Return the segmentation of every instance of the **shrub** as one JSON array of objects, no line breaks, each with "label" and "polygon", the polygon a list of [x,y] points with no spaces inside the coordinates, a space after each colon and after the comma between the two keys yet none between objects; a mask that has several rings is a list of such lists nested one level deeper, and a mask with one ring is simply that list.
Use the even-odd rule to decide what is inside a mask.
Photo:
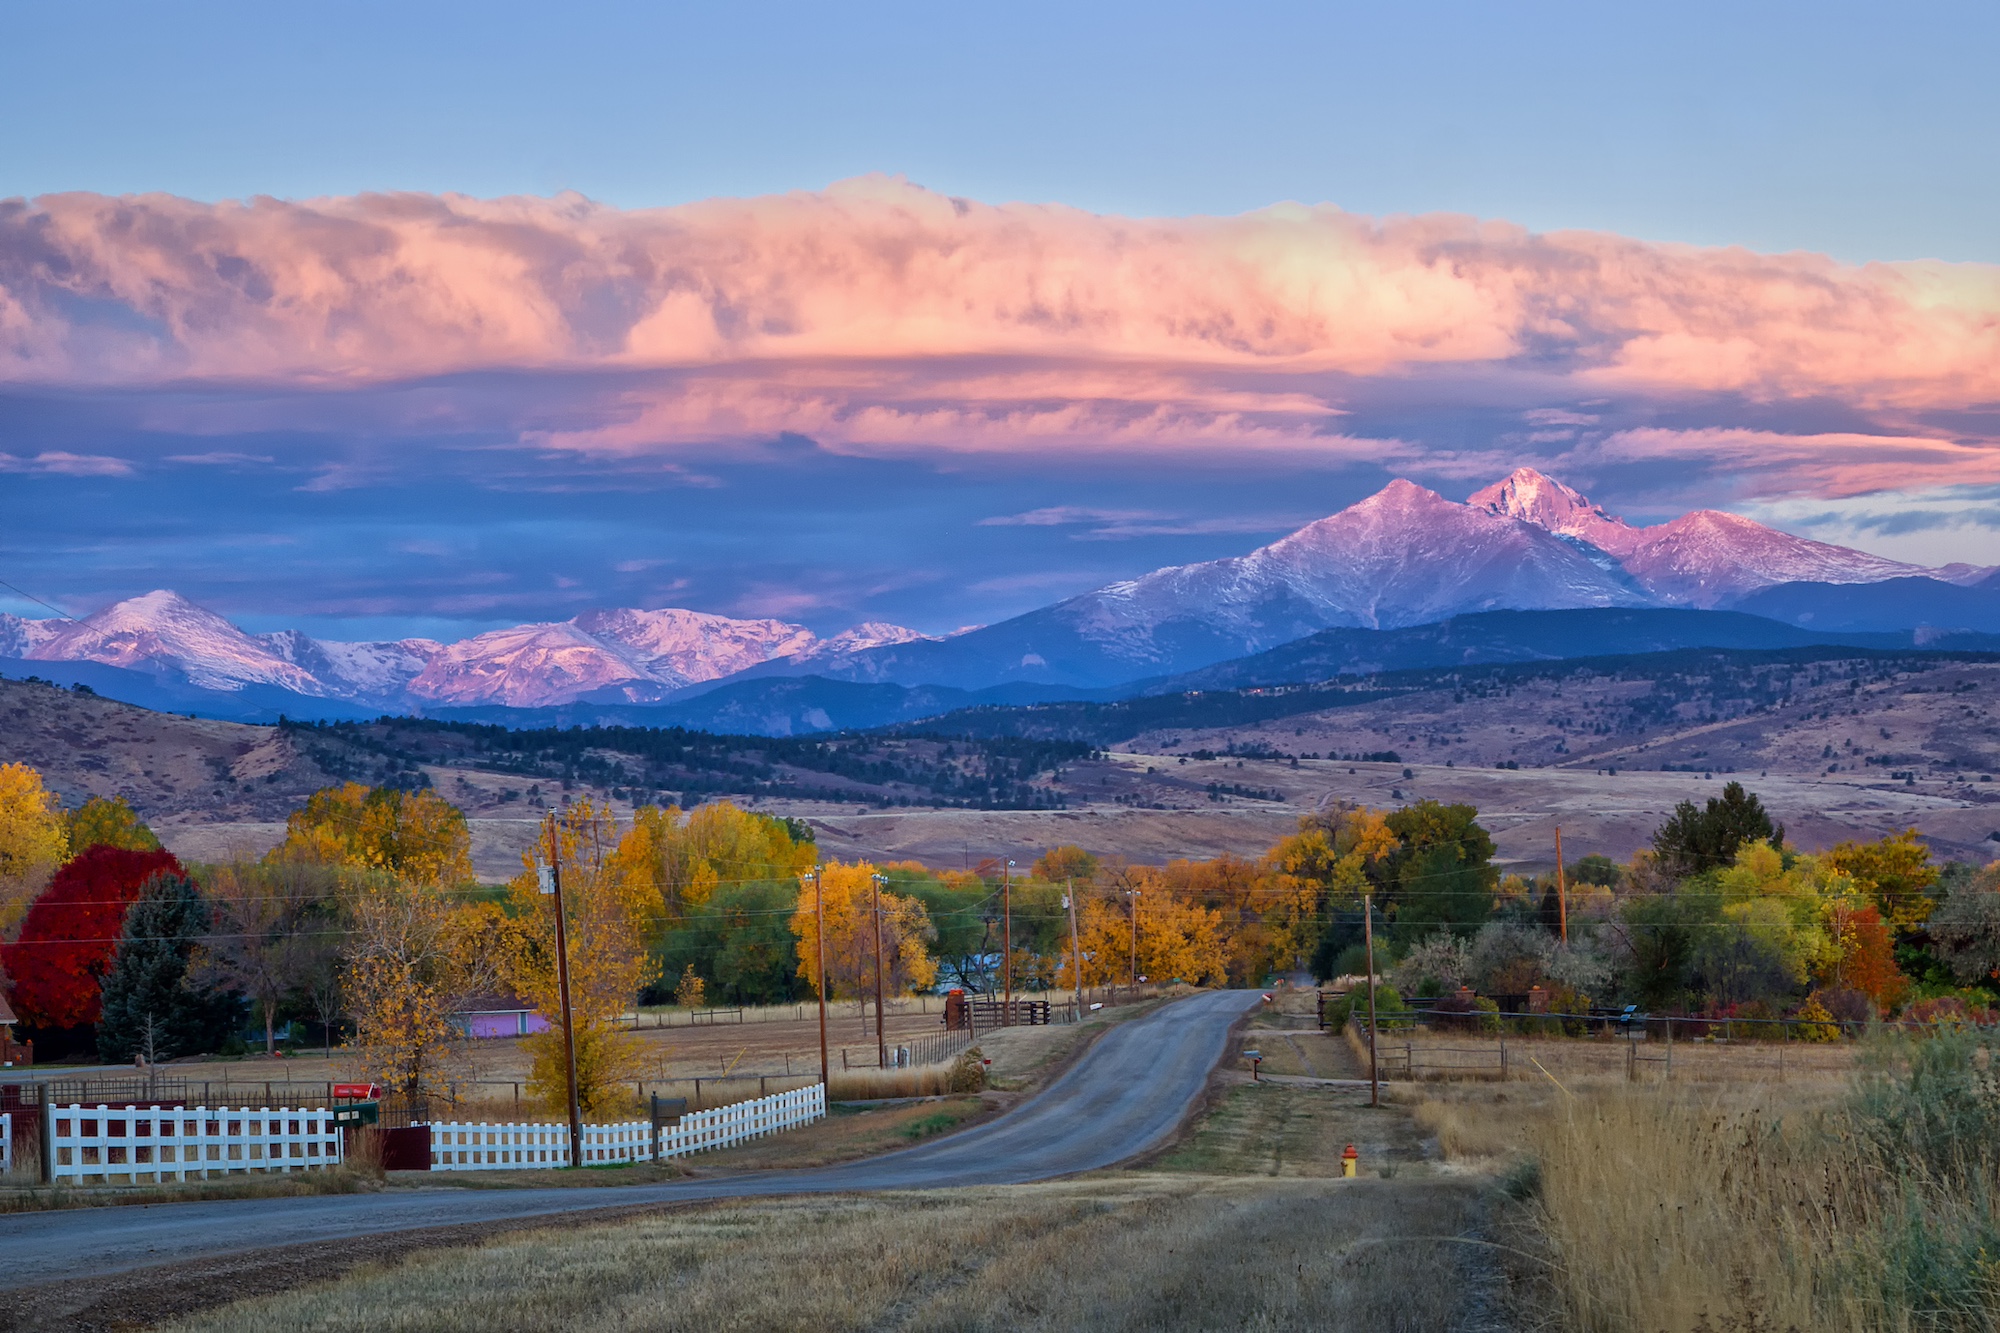
[{"label": "shrub", "polygon": [[1838,1039],[1841,1030],[1833,1023],[1831,1015],[1816,994],[1809,997],[1796,1014],[1800,1024],[1791,1031],[1798,1040],[1810,1042],[1828,1042]]},{"label": "shrub", "polygon": [[1494,1000],[1460,991],[1442,998],[1430,1013],[1434,1025],[1461,1031],[1498,1032],[1500,1028],[1499,1007]]},{"label": "shrub", "polygon": [[1833,987],[1816,991],[1814,996],[1833,1019],[1844,1024],[1865,1024],[1876,1016],[1875,1006],[1867,994],[1852,988]]},{"label": "shrub", "polygon": [[987,1071],[982,1051],[976,1046],[965,1050],[952,1065],[948,1082],[948,1091],[955,1093],[974,1093],[984,1090],[987,1085]]},{"label": "shrub", "polygon": [[1423,995],[1443,994],[1468,983],[1472,975],[1472,952],[1466,942],[1445,931],[1439,931],[1416,944],[1390,972],[1390,980],[1400,991]]},{"label": "shrub", "polygon": [[[1327,1008],[1329,1025],[1336,1029],[1345,1027],[1353,1016],[1365,1019],[1367,1012],[1367,988],[1365,984],[1354,986]],[[1379,983],[1376,988],[1376,1013],[1379,1021],[1405,1017],[1408,1011],[1408,1006],[1394,987]]]}]

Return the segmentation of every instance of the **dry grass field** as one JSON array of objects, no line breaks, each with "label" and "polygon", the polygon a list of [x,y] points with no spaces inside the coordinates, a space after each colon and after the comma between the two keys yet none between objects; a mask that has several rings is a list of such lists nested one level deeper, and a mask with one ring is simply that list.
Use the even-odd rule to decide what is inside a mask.
[{"label": "dry grass field", "polygon": [[1479,1224],[1476,1191],[1458,1183],[1191,1178],[1149,1174],[1087,1181],[963,1191],[709,1206],[608,1226],[535,1233],[358,1273],[340,1282],[228,1307],[169,1327],[190,1332],[289,1330],[606,1330],[1202,1330],[1364,1328],[1414,1333],[1458,1327],[1479,1295],[1460,1236]]}]

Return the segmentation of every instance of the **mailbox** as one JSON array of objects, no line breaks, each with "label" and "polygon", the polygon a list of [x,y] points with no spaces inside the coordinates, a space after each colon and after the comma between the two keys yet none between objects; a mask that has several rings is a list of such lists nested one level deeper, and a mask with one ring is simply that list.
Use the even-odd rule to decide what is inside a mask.
[{"label": "mailbox", "polygon": [[379,1102],[368,1101],[352,1103],[331,1108],[330,1113],[333,1125],[343,1128],[358,1126],[375,1125],[379,1122]]}]

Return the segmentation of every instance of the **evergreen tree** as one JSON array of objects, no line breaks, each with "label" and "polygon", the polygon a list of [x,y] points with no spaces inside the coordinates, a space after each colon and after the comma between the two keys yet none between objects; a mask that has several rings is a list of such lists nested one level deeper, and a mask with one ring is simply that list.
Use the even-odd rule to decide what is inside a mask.
[{"label": "evergreen tree", "polygon": [[1720,797],[1708,799],[1705,808],[1698,809],[1691,801],[1682,801],[1653,837],[1653,847],[1663,869],[1677,877],[1686,877],[1732,864],[1739,849],[1748,842],[1767,841],[1775,846],[1783,842],[1784,828],[1774,823],[1758,798],[1745,790],[1739,782],[1729,782]]},{"label": "evergreen tree", "polygon": [[149,880],[126,915],[110,968],[102,979],[98,1045],[101,1058],[124,1061],[142,1053],[156,1059],[216,1050],[227,1038],[241,1013],[238,999],[205,983],[191,968],[199,942],[209,928],[209,912],[194,883],[184,875],[163,872]]}]

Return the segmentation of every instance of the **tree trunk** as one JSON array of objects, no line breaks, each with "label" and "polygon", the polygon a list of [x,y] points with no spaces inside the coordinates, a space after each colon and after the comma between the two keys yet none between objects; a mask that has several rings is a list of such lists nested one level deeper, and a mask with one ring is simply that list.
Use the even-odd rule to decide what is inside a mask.
[{"label": "tree trunk", "polygon": [[276,1000],[272,999],[267,999],[262,1002],[266,1035],[267,1057],[275,1054],[274,1021]]}]

